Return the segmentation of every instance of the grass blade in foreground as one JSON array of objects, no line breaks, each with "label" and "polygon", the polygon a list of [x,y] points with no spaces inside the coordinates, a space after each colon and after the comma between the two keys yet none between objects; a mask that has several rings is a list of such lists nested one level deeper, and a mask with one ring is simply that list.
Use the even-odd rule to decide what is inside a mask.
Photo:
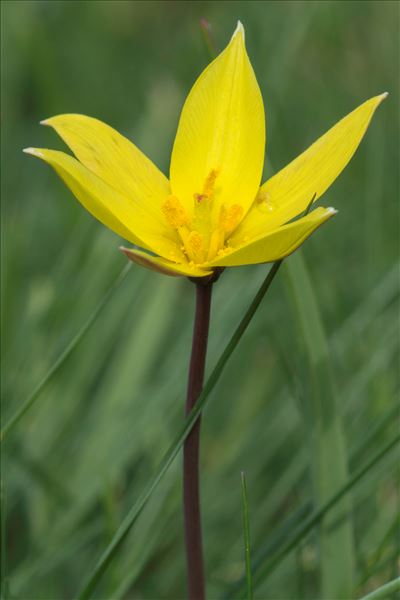
[{"label": "grass blade in foreground", "polygon": [[400,591],[400,577],[385,584],[362,598],[361,600],[384,600],[388,599],[390,595]]},{"label": "grass blade in foreground", "polygon": [[246,573],[247,589],[247,600],[253,600],[253,590],[252,577],[251,566],[250,543],[250,537],[249,514],[248,508],[247,487],[245,473],[242,471],[241,476],[242,491],[243,513],[243,526],[244,534],[245,556]]},{"label": "grass blade in foreground", "polygon": [[[310,504],[305,504],[298,509],[295,513],[288,517],[284,523],[278,527],[274,534],[268,538],[267,542],[263,547],[259,548],[257,552],[253,553],[252,566],[254,573],[258,572],[269,557],[278,553],[280,548],[291,538],[290,534],[295,530],[299,529],[301,524],[305,523],[307,518],[313,515]],[[378,424],[364,440],[362,444],[357,444],[357,446],[351,450],[349,463],[355,465],[359,462],[358,457],[362,455],[366,450],[370,448],[377,437],[383,435],[386,427],[389,422],[393,422],[393,417],[398,412],[400,404],[389,409]],[[225,600],[235,597],[238,590],[244,591],[245,585],[245,576],[232,585],[224,596]],[[369,564],[377,564],[381,555],[381,549],[379,546],[369,560]],[[397,528],[397,515],[388,532],[392,536]],[[362,586],[373,574],[372,570],[362,579],[361,584]]]},{"label": "grass blade in foreground", "polygon": [[[282,561],[299,543],[325,516],[366,474],[390,452],[400,441],[400,433],[391,440],[361,468],[354,473],[341,488],[318,509],[313,513],[301,524],[295,529],[293,534],[278,552],[256,570],[253,576],[253,581],[257,583],[263,581]],[[244,584],[237,590],[237,594],[230,596],[237,598],[243,596]]]},{"label": "grass blade in foreground", "polygon": [[86,583],[79,596],[79,600],[88,600],[102,575],[105,571],[128,534],[137,518],[182,447],[186,437],[191,430],[199,415],[208,402],[210,394],[220,377],[225,366],[248,326],[280,267],[282,261],[278,261],[273,264],[264,281],[226,347],[206,383],[196,403],[189,416],[165,455],[157,471],[148,485],[139,497],[117,531],[111,542],[103,553]]},{"label": "grass blade in foreground", "polygon": [[33,405],[45,387],[75,349],[97,318],[114,292],[125,279],[132,265],[128,263],[119,274],[116,279],[80,330],[61,353],[48,372],[42,379],[28,398],[21,406],[14,415],[3,428],[0,435],[0,441],[3,442],[6,437],[17,424],[20,420]]},{"label": "grass blade in foreground", "polygon": [[[310,275],[301,249],[286,262],[286,270],[291,294],[305,347],[309,371],[309,375],[304,396],[307,403],[304,407],[303,421],[309,430],[308,436],[311,441],[310,453],[315,506],[321,506],[347,481],[348,473],[343,427],[338,406],[335,382],[327,339]],[[321,548],[321,596],[327,598],[350,597],[354,590],[354,575],[355,567],[353,533],[349,498],[344,498],[323,522],[319,532]]]}]

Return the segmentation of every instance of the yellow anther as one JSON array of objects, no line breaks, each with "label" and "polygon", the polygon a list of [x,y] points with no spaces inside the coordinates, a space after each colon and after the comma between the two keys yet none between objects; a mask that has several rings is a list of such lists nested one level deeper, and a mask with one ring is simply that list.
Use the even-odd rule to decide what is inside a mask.
[{"label": "yellow anther", "polygon": [[221,225],[226,235],[230,235],[237,226],[241,220],[243,213],[243,207],[237,204],[232,204],[227,210],[224,204],[221,208],[220,221]]},{"label": "yellow anther", "polygon": [[175,196],[171,195],[167,199],[162,206],[162,210],[168,222],[173,228],[177,229],[188,224],[188,219],[184,208],[180,202]]},{"label": "yellow anther", "polygon": [[194,230],[189,232],[188,228],[182,226],[178,231],[183,243],[185,253],[188,259],[194,263],[199,263],[204,262],[204,246],[203,237],[198,231]]},{"label": "yellow anther", "polygon": [[203,236],[199,232],[195,231],[191,231],[188,237],[188,245],[190,248],[190,253],[193,257],[194,262],[201,263],[199,262],[204,262],[204,249]]},{"label": "yellow anther", "polygon": [[214,192],[215,182],[217,177],[219,173],[217,169],[212,169],[206,179],[205,182],[203,189],[203,195],[208,196],[206,197],[211,198]]}]

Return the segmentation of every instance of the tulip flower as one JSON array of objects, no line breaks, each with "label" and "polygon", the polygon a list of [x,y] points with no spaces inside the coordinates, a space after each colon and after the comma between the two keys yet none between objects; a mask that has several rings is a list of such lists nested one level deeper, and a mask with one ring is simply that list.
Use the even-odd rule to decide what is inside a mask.
[{"label": "tulip flower", "polygon": [[312,198],[316,201],[329,187],[351,159],[365,132],[375,110],[387,94],[382,94],[368,100],[340,121],[294,160],[260,186],[265,153],[265,120],[262,96],[245,47],[244,29],[240,22],[228,46],[203,72],[195,83],[184,104],[172,152],[169,180],[134,144],[109,126],[94,118],[76,114],[63,114],[41,122],[55,129],[77,158],[55,150],[28,148],[24,151],[49,163],[87,210],[100,221],[136,247],[122,249],[132,261],[161,273],[199,278],[211,276],[217,268],[271,262],[287,256],[303,243],[317,228],[336,213],[334,209],[321,207],[296,220],[304,211]]},{"label": "tulip flower", "polygon": [[[375,110],[387,94],[382,94],[369,99],[341,120],[295,159],[261,185],[265,148],[265,117],[262,96],[245,47],[244,29],[240,21],[229,44],[200,75],[184,103],[172,152],[169,180],[132,142],[109,126],[94,118],[77,114],[64,114],[41,121],[56,130],[75,156],[49,149],[26,148],[26,152],[50,164],[80,202],[98,220],[134,246],[122,250],[131,261],[160,273],[175,276],[187,276],[196,282],[196,312],[185,414],[190,413],[202,389],[208,337],[212,284],[225,267],[275,262],[262,291],[267,290],[283,258],[295,251],[316,229],[337,213],[333,208],[307,209],[322,196],[349,162],[366,131]],[[186,551],[188,568],[188,596],[190,600],[202,600],[205,595],[201,534],[198,466],[200,417],[186,438],[184,446],[184,512]],[[93,578],[82,597],[87,597],[94,584]]]}]

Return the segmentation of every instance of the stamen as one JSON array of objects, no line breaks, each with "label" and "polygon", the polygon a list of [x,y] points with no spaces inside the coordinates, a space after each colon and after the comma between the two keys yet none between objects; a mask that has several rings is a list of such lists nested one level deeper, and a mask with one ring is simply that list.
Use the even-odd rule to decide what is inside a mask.
[{"label": "stamen", "polygon": [[188,220],[185,209],[180,202],[175,196],[171,195],[167,199],[162,206],[162,210],[169,224],[175,229],[182,227],[188,224]]},{"label": "stamen", "polygon": [[206,179],[203,190],[203,194],[209,198],[211,198],[214,192],[215,182],[217,177],[219,173],[217,169],[212,169]]},{"label": "stamen", "polygon": [[[183,245],[181,248],[190,263],[199,264],[212,260],[217,256],[229,252],[229,237],[239,224],[243,217],[244,211],[240,204],[221,205],[212,201],[215,193],[215,184],[220,171],[212,169],[205,180],[202,192],[194,194],[195,201],[193,214],[190,218],[177,196],[170,195],[162,205],[162,211],[169,225],[175,229]],[[265,204],[266,199],[264,192],[261,197],[257,195],[256,202]]]},{"label": "stamen", "polygon": [[189,231],[187,227],[181,227],[178,231],[183,244],[182,250],[184,251],[189,261],[195,263],[199,263],[204,262],[204,249],[203,236],[199,232],[195,231]]},{"label": "stamen", "polygon": [[199,263],[204,262],[204,250],[203,237],[200,233],[196,231],[192,231],[189,235],[188,240],[188,244],[190,247],[190,252],[192,256],[195,263]]},{"label": "stamen", "polygon": [[232,204],[227,210],[224,205],[221,207],[220,222],[223,229],[225,233],[225,237],[229,236],[237,226],[241,220],[243,213],[243,207],[237,204]]},{"label": "stamen", "polygon": [[221,227],[219,227],[213,231],[211,235],[208,252],[207,257],[207,261],[213,260],[224,243],[224,232]]}]

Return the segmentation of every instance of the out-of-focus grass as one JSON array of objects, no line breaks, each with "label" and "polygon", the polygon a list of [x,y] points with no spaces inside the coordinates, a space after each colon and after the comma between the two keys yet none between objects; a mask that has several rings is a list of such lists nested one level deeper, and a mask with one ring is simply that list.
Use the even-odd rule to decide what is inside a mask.
[{"label": "out-of-focus grass", "polygon": [[[20,149],[32,145],[63,148],[53,133],[37,124],[40,119],[62,112],[80,112],[101,118],[129,136],[167,172],[170,149],[184,96],[208,59],[197,24],[203,15],[212,23],[216,44],[223,47],[240,17],[246,28],[248,49],[263,93],[267,114],[268,153],[276,169],[284,165],[338,119],[367,98],[388,89],[390,96],[377,113],[355,159],[323,199],[341,212],[306,244],[304,250],[326,331],[352,472],[386,444],[399,426],[392,408],[398,397],[397,336],[398,258],[398,50],[396,36],[399,6],[391,2],[14,2],[2,2],[2,98],[3,419],[11,417],[94,309],[124,264],[117,237],[89,217],[49,169],[23,155]],[[183,418],[183,399],[193,312],[193,290],[189,282],[165,278],[134,267],[91,330],[5,444],[3,455],[3,493],[6,522],[6,575],[10,598],[73,599],[121,520],[158,465]],[[204,418],[202,448],[204,527],[209,598],[222,597],[244,574],[240,471],[245,468],[249,492],[253,555],[256,560],[278,532],[291,531],[313,507],[306,421],[299,398],[307,366],[294,312],[279,276],[217,387],[215,400]],[[159,486],[103,580],[96,598],[183,598],[185,591],[179,467],[177,463]],[[392,454],[356,488],[351,498],[357,568],[355,596],[363,594],[397,576],[398,468]],[[266,266],[228,270],[215,287],[209,360],[211,368],[264,276]],[[318,540],[313,534],[253,591],[256,598],[320,598]]]}]

